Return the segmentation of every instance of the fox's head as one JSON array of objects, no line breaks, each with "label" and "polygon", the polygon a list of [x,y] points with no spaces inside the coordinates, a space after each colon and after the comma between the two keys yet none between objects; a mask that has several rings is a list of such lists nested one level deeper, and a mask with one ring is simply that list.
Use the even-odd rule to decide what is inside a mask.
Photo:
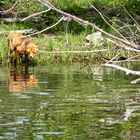
[{"label": "fox's head", "polygon": [[38,54],[39,51],[38,46],[37,47],[34,43],[30,43],[27,48],[27,50],[26,50],[29,55],[29,57],[33,57]]}]

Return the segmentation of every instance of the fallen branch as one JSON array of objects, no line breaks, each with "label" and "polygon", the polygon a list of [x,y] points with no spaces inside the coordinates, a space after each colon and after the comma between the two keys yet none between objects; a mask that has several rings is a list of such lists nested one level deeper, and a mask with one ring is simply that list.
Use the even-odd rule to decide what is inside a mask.
[{"label": "fallen branch", "polygon": [[138,23],[127,10],[124,6],[122,6],[125,11],[128,15],[134,22],[138,30],[140,30],[140,25]]},{"label": "fallen branch", "polygon": [[33,35],[40,34],[52,28],[60,23],[65,17],[64,16],[60,18],[56,23],[51,26],[48,27],[40,31],[30,34],[29,36]]},{"label": "fallen branch", "polygon": [[30,18],[37,16],[41,14],[46,13],[51,10],[50,7],[49,9],[36,13],[26,17],[20,20],[20,21],[24,21],[29,19]]},{"label": "fallen branch", "polygon": [[128,51],[140,53],[140,50],[135,48],[133,45],[134,48],[126,46],[126,45],[122,43],[118,43],[115,41],[108,38],[107,41],[112,43],[118,47]]},{"label": "fallen branch", "polygon": [[91,4],[90,5],[91,7],[97,11],[106,24],[109,26],[119,35],[125,40],[128,41],[120,32],[116,29],[106,20],[102,14],[96,7]]},{"label": "fallen branch", "polygon": [[22,21],[22,18],[0,18],[0,22],[7,23],[13,23]]},{"label": "fallen branch", "polygon": [[103,49],[101,50],[87,51],[40,51],[42,50],[38,51],[41,53],[50,54],[59,54],[70,53],[75,54],[88,53],[96,53],[100,52],[109,51],[109,49]]},{"label": "fallen branch", "polygon": [[130,82],[131,84],[135,84],[140,83],[140,78],[139,78],[137,79],[136,79]]},{"label": "fallen branch", "polygon": [[134,71],[123,67],[115,64],[104,64],[101,66],[107,67],[114,68],[118,70],[122,71],[126,73],[126,75],[130,74],[135,75],[139,75],[140,77],[140,71]]},{"label": "fallen branch", "polygon": [[108,61],[105,63],[107,64],[111,62],[115,59],[121,54],[119,52],[118,54]]},{"label": "fallen branch", "polygon": [[[32,33],[36,31],[32,29],[24,29],[24,30],[15,30],[15,32],[18,32],[18,33],[25,33],[26,34]],[[0,31],[0,37],[1,35],[8,35],[9,34],[9,32],[11,32],[11,31]],[[12,30],[13,31],[13,30]]]},{"label": "fallen branch", "polygon": [[18,22],[22,22],[27,20],[33,17],[37,16],[41,14],[46,13],[51,10],[50,7],[49,9],[36,13],[35,13],[24,18],[0,18],[0,21],[6,23],[11,23]]}]

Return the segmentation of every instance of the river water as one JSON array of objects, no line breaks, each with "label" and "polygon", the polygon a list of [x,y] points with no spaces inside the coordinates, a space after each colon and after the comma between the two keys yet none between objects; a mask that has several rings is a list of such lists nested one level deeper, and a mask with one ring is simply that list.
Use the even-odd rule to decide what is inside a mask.
[{"label": "river water", "polygon": [[140,89],[139,84],[130,84],[131,81],[138,77],[126,76],[124,73],[109,69],[100,68],[95,65],[89,66],[85,66],[81,64],[64,65],[60,64],[50,65],[49,64],[45,66],[29,67],[28,70],[23,67],[18,67],[15,69],[2,66],[0,68],[0,139],[13,140],[13,139],[22,140],[22,139],[29,140],[33,139],[36,140],[60,140],[64,139],[77,140],[104,140],[108,139],[112,140],[121,139],[127,140],[134,139],[140,139]]}]

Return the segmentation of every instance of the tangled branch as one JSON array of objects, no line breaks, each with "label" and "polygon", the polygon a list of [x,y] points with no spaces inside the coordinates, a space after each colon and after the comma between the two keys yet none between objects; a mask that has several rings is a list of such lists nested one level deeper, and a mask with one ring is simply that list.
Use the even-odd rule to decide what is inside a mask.
[{"label": "tangled branch", "polygon": [[69,18],[67,19],[70,19],[82,25],[87,27],[88,26],[89,26],[98,31],[99,31],[105,35],[112,39],[116,42],[120,42],[120,43],[115,43],[117,44],[115,45],[119,45],[117,46],[121,47],[120,44],[121,42],[121,44],[125,44],[123,46],[125,45],[128,50],[132,48],[139,48],[139,46],[133,42],[131,42],[126,39],[115,36],[107,32],[100,28],[96,25],[95,24],[88,21],[87,21],[75,16],[76,15],[72,15],[63,11],[59,9],[58,9],[51,4],[50,2],[43,0],[34,0],[36,1],[47,7],[52,10],[58,13],[63,15],[64,16]]}]

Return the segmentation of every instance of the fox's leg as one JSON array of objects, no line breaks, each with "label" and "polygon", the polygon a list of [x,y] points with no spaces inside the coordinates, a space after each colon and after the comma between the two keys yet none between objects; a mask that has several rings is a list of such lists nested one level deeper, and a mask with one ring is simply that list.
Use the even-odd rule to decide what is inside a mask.
[{"label": "fox's leg", "polygon": [[17,59],[17,55],[15,51],[10,51],[10,62],[14,64],[16,64]]},{"label": "fox's leg", "polygon": [[13,51],[9,49],[9,50],[8,54],[9,52],[8,56],[11,64],[12,62],[13,64]]},{"label": "fox's leg", "polygon": [[27,53],[25,52],[21,53],[20,54],[20,58],[22,62],[23,63],[27,65],[28,65],[29,58]]},{"label": "fox's leg", "polygon": [[25,60],[27,67],[29,63],[29,57],[27,52],[25,55]]}]

